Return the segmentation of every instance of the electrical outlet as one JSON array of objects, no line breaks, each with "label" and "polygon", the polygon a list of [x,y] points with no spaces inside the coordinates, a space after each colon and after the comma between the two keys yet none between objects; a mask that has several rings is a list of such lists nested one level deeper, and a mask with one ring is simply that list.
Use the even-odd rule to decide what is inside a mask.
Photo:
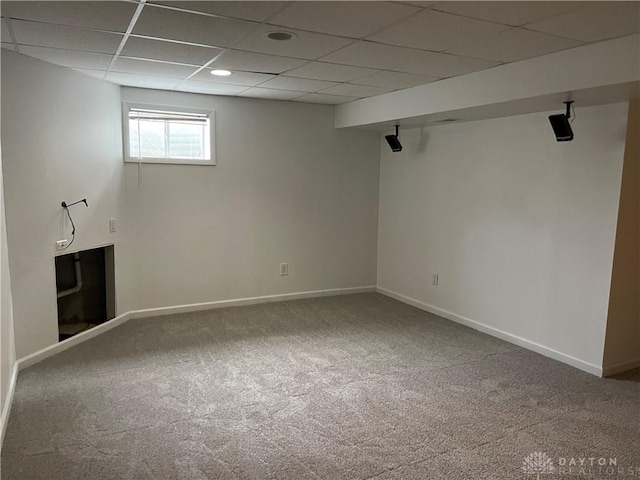
[{"label": "electrical outlet", "polygon": [[432,277],[432,285],[437,286],[438,284],[438,274],[433,274]]},{"label": "electrical outlet", "polygon": [[69,241],[66,239],[62,240],[56,241],[55,247],[57,252],[58,251],[65,250],[68,246],[69,245]]},{"label": "electrical outlet", "polygon": [[280,275],[283,276],[289,275],[288,274],[288,263],[281,263],[280,266]]},{"label": "electrical outlet", "polygon": [[111,233],[115,233],[116,231],[116,219],[114,218],[110,218],[109,221],[109,232]]}]

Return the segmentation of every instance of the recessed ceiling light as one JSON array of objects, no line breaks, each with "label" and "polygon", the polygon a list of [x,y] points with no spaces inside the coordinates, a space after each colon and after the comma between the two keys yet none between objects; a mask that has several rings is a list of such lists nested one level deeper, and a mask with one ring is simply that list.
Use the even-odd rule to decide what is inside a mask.
[{"label": "recessed ceiling light", "polygon": [[277,41],[287,41],[297,37],[294,33],[283,31],[273,31],[275,32],[270,32],[266,35],[269,39]]},{"label": "recessed ceiling light", "polygon": [[224,70],[219,69],[215,70],[212,70],[211,73],[212,75],[217,76],[228,76],[232,74],[232,72],[228,70]]}]

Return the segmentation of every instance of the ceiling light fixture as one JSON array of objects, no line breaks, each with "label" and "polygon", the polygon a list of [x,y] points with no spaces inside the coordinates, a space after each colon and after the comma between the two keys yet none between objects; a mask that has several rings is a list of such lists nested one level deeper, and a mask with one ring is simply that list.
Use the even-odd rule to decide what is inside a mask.
[{"label": "ceiling light fixture", "polygon": [[275,32],[270,32],[266,35],[269,39],[277,41],[287,41],[296,38],[296,36],[294,33],[283,31],[273,31]]},{"label": "ceiling light fixture", "polygon": [[227,70],[216,69],[211,71],[211,74],[215,76],[229,76],[233,73],[231,71]]}]

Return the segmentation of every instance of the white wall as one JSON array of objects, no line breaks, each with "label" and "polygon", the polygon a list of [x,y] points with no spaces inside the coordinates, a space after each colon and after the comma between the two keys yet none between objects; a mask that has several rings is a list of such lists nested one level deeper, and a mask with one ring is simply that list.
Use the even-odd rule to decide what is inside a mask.
[{"label": "white wall", "polygon": [[[117,242],[118,235],[108,233],[108,218],[120,216],[122,173],[120,92],[118,87],[79,74],[68,69],[6,51],[2,55],[2,134],[4,182],[17,356],[21,358],[58,341],[54,257],[56,240],[70,237],[71,228],[64,218],[61,201],[71,202],[86,197],[89,203],[88,209],[80,205],[71,210],[77,229],[76,239],[69,252]],[[120,245],[116,245],[116,275],[124,270],[118,259]],[[127,310],[127,305],[118,303],[119,310]]]},{"label": "white wall", "polygon": [[[402,132],[403,153],[392,154],[382,139],[378,257],[378,286],[425,304],[480,323],[511,336],[522,337],[523,342],[587,370],[597,373],[602,361],[625,136],[627,104],[618,104],[576,109],[574,142],[556,143],[546,113],[436,127]],[[432,274],[439,273],[439,286],[432,286]]]},{"label": "white wall", "polygon": [[11,281],[9,268],[7,242],[4,200],[4,190],[2,184],[2,152],[0,143],[0,420],[0,429],[0,445],[1,447],[10,405],[10,394],[13,372],[16,360],[13,324],[13,314],[11,288]]},{"label": "white wall", "polygon": [[[87,197],[90,207],[76,206],[71,210],[77,227],[77,238],[69,252],[115,242],[117,312],[274,294],[376,285],[377,202],[379,175],[377,133],[334,130],[332,107],[328,106],[129,89],[120,88],[66,69],[9,52],[2,55],[2,129],[8,238],[12,279],[17,357],[21,358],[57,342],[57,324],[54,249],[55,240],[71,237],[60,203]],[[137,186],[137,164],[123,164],[121,137],[121,99],[211,107],[217,111],[217,167],[143,165],[141,186]],[[108,233],[108,218],[118,218],[118,234]],[[289,262],[289,276],[279,277],[279,263]]]},{"label": "white wall", "polygon": [[[210,108],[216,110],[217,166],[142,165],[141,186],[137,185],[137,165],[125,165],[125,195],[124,226],[131,243],[126,261],[136,268],[125,288],[132,296],[131,303],[137,308],[150,308],[258,296],[339,288],[376,285],[376,243],[379,170],[377,133],[361,131],[341,131],[333,129],[333,108],[329,106],[123,88],[123,100]],[[279,273],[280,262],[289,262],[289,275],[282,277]]]},{"label": "white wall", "polygon": [[606,374],[612,374],[632,368],[640,366],[640,152],[640,101],[630,102],[624,158],[623,174],[620,197],[608,316],[604,357],[604,366]]}]

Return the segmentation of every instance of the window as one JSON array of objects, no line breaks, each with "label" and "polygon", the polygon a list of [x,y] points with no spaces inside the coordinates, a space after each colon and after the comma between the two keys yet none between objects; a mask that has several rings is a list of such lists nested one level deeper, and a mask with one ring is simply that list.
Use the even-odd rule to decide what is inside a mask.
[{"label": "window", "polygon": [[123,111],[125,162],[146,163],[158,163],[200,165],[215,165],[215,145],[214,141],[215,119],[213,111],[185,108],[151,105],[132,104],[123,102]]}]

